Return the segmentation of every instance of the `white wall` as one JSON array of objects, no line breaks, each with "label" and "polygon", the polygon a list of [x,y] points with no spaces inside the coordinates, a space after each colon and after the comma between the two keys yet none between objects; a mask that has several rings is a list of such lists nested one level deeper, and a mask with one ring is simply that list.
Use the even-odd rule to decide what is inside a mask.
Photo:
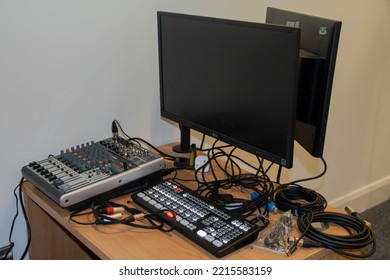
[{"label": "white wall", "polygon": [[[389,22],[390,4],[388,0],[365,1],[345,0],[314,1],[310,0],[187,0],[133,0],[37,0],[33,1],[13,0],[0,0],[0,130],[2,134],[0,141],[0,199],[0,247],[8,244],[8,232],[16,209],[12,192],[21,177],[21,167],[31,161],[41,159],[64,148],[91,140],[99,140],[110,136],[110,125],[113,118],[118,120],[130,135],[142,137],[157,145],[179,139],[176,127],[161,120],[159,116],[156,11],[161,10],[252,21],[264,22],[266,7],[271,6],[341,20],[343,23],[324,155],[329,165],[329,170],[325,177],[306,186],[317,190],[336,206],[342,206],[347,202],[359,202],[353,207],[361,210],[389,198],[390,166],[388,159],[390,152],[390,102],[388,93],[390,89]],[[285,179],[296,179],[314,175],[321,170],[320,160],[309,157],[299,146],[296,150],[295,168],[285,173]],[[22,219],[19,215],[14,234],[15,247],[14,256],[19,258],[25,246],[25,229]]]}]

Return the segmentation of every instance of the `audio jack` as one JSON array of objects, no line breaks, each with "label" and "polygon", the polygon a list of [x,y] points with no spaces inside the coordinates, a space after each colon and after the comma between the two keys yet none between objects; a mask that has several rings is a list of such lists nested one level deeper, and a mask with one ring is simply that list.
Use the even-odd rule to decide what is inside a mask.
[{"label": "audio jack", "polygon": [[118,139],[118,128],[115,121],[112,122],[112,126],[111,130],[112,128],[113,139],[116,140]]}]

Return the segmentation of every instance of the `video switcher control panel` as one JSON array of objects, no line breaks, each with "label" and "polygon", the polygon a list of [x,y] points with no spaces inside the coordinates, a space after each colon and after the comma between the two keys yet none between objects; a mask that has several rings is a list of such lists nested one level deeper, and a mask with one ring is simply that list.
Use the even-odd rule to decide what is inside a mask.
[{"label": "video switcher control panel", "polygon": [[174,220],[164,212],[159,215],[163,220],[171,224],[175,223],[175,229],[193,242],[217,257],[222,257],[234,251],[255,241],[261,228],[258,226],[250,223],[242,217],[233,212],[227,210],[188,188],[172,180],[168,180],[155,185],[151,185],[145,189],[131,195],[133,201],[150,212],[153,212],[164,209],[173,211],[176,213]]}]

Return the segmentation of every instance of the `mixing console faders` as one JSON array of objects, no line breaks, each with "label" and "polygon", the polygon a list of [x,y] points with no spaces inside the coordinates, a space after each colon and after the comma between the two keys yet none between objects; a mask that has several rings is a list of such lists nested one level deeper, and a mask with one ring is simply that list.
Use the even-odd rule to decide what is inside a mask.
[{"label": "mixing console faders", "polygon": [[35,161],[30,163],[22,168],[22,175],[62,207],[67,208],[72,208],[80,206],[86,202],[91,200],[137,190],[143,185],[149,181],[152,183],[161,180],[161,171],[164,167],[164,163],[163,158],[139,145],[119,137],[102,140],[98,142],[93,141],[63,150],[61,150],[59,154],[40,161]]}]

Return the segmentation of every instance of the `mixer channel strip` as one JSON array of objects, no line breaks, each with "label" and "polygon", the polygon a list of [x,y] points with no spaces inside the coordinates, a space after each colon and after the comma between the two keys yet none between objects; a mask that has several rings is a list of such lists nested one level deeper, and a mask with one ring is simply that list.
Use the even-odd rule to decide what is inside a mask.
[{"label": "mixer channel strip", "polygon": [[[260,230],[259,226],[250,223],[240,216],[225,209],[215,204],[208,199],[180,184],[172,180],[167,180],[131,195],[134,202],[150,212],[167,209],[176,213],[175,229],[189,239],[212,254],[217,257],[222,257],[238,249],[255,241]],[[170,225],[174,222],[169,214],[163,213],[159,216]]]},{"label": "mixer channel strip", "polygon": [[56,156],[50,156],[49,158],[32,162],[22,168],[22,173],[23,177],[30,181],[38,188],[63,208],[72,208],[72,206],[82,204],[82,202],[105,193],[113,192],[117,189],[137,180],[148,177],[150,174],[154,174],[164,168],[164,159],[158,155],[151,152],[139,145],[118,137],[117,139],[111,138],[97,142],[93,141],[63,150]]}]

